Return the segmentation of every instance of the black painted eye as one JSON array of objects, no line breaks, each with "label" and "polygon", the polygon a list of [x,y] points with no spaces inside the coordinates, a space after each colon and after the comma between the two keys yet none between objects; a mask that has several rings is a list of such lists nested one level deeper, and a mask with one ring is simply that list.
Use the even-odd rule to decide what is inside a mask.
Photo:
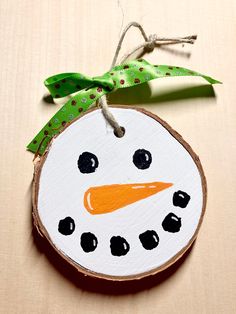
[{"label": "black painted eye", "polygon": [[70,235],[74,232],[75,228],[75,224],[74,220],[70,217],[67,217],[59,221],[58,228],[58,230],[61,234],[66,235]]},{"label": "black painted eye", "polygon": [[98,166],[98,161],[97,157],[93,154],[89,152],[83,152],[79,157],[77,164],[78,164],[78,167],[81,173],[91,173],[95,172],[95,171]]},{"label": "black painted eye", "polygon": [[177,217],[175,214],[171,213],[169,213],[165,218],[162,223],[162,226],[165,231],[173,233],[180,231],[181,225],[181,218]]},{"label": "black painted eye", "polygon": [[139,238],[141,242],[143,247],[147,250],[151,250],[157,247],[159,243],[159,238],[156,232],[152,230],[147,230],[147,231],[139,235]]},{"label": "black painted eye", "polygon": [[81,246],[84,251],[84,252],[88,253],[94,251],[96,249],[98,242],[97,238],[96,237],[93,233],[87,232],[88,233],[83,233],[81,236],[80,242]]},{"label": "black painted eye", "polygon": [[149,168],[152,161],[152,156],[150,152],[144,149],[139,149],[137,150],[136,150],[133,156],[133,162],[136,167],[143,170]]},{"label": "black painted eye", "polygon": [[128,243],[123,237],[117,236],[113,236],[110,240],[110,242],[111,254],[115,256],[122,256],[127,254],[130,248],[130,247]]},{"label": "black painted eye", "polygon": [[190,196],[185,192],[178,190],[180,191],[175,192],[173,195],[173,205],[176,206],[183,208],[185,208],[188,204],[190,200]]}]

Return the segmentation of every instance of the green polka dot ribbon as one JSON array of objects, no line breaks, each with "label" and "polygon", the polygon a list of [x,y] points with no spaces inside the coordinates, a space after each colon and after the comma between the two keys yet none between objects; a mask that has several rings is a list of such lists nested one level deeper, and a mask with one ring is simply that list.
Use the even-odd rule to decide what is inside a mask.
[{"label": "green polka dot ribbon", "polygon": [[158,78],[173,76],[199,76],[203,78],[211,84],[220,83],[220,82],[208,76],[180,67],[164,65],[153,65],[142,59],[138,60],[134,60],[124,64],[113,67],[110,71],[101,76],[91,78],[79,73],[63,73],[47,78],[44,83],[53,98],[59,98],[74,94],[48,122],[29,144],[28,143],[27,149],[34,153],[41,155],[44,153],[50,140],[63,129],[65,125],[69,123],[83,112],[84,112],[98,99],[102,96],[109,93],[115,89],[131,87]]}]

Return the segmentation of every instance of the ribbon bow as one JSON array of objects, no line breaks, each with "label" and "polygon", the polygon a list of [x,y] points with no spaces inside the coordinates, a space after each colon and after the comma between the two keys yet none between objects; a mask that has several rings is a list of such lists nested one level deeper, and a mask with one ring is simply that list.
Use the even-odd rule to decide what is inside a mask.
[{"label": "ribbon bow", "polygon": [[199,76],[203,78],[211,84],[222,83],[208,76],[180,67],[164,65],[153,65],[142,59],[138,60],[133,60],[127,63],[113,67],[110,71],[101,76],[98,76],[91,78],[79,73],[64,73],[55,75],[46,79],[44,83],[53,98],[61,98],[75,93],[48,122],[29,144],[28,143],[27,149],[34,153],[43,154],[52,137],[59,133],[67,123],[69,123],[83,112],[84,112],[98,99],[102,96],[116,89],[130,87],[150,81],[157,78],[173,76]]}]

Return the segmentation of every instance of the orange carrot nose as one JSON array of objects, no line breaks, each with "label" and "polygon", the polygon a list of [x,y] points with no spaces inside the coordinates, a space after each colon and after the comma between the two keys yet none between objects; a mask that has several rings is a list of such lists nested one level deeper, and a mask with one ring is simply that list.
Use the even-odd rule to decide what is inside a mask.
[{"label": "orange carrot nose", "polygon": [[172,183],[156,182],[150,183],[123,184],[117,184],[100,186],[92,187],[87,190],[84,195],[84,203],[85,207],[90,214],[102,214],[111,212],[128,205],[140,200],[148,197],[161,191],[168,188],[173,185]]}]

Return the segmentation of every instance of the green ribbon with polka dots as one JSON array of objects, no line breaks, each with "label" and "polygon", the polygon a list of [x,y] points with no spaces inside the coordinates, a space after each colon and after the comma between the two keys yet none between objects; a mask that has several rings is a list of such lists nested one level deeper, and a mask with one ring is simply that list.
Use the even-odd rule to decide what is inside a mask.
[{"label": "green ribbon with polka dots", "polygon": [[27,146],[27,149],[34,153],[41,155],[44,153],[50,140],[63,129],[65,125],[69,123],[83,112],[84,112],[98,99],[102,96],[109,93],[115,89],[131,87],[140,84],[144,83],[157,78],[173,76],[199,76],[203,78],[211,84],[222,83],[208,76],[203,75],[197,72],[180,67],[164,65],[153,65],[142,59],[138,60],[134,60],[124,64],[113,67],[110,71],[101,76],[91,78],[79,73],[63,73],[47,78],[44,83],[53,98],[62,98],[70,95],[71,97],[50,120]]}]

